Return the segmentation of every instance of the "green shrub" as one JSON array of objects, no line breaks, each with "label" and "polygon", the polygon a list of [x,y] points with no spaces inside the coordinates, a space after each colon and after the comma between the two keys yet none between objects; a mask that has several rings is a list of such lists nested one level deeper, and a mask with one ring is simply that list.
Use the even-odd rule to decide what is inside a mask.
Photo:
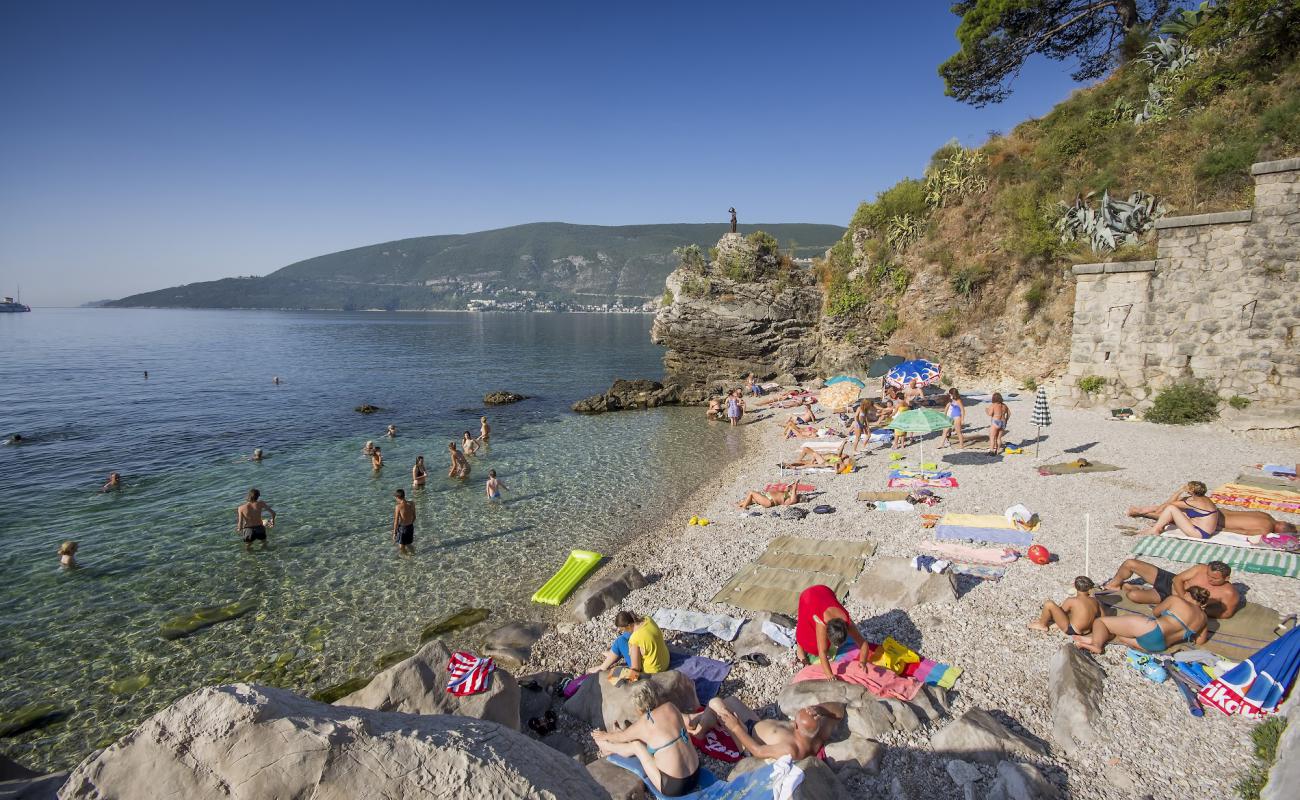
[{"label": "green shrub", "polygon": [[1204,152],[1197,161],[1194,171],[1195,177],[1200,181],[1216,187],[1223,187],[1246,183],[1249,179],[1249,170],[1256,157],[1258,145],[1254,140],[1238,139],[1223,143]]},{"label": "green shrub", "polygon": [[743,253],[733,252],[718,265],[723,275],[732,281],[744,283],[754,280],[755,276],[754,264],[748,262]]},{"label": "green shrub", "polygon": [[1022,388],[1026,391],[1033,392],[1037,390],[1038,386],[1037,380],[1031,377],[1027,377],[1022,380]]},{"label": "green shrub", "polygon": [[1027,305],[1025,315],[1025,319],[1027,320],[1037,313],[1047,296],[1047,281],[1040,277],[1033,280],[1023,294],[1023,298]]},{"label": "green shrub", "polygon": [[887,338],[897,331],[901,324],[895,311],[891,310],[882,321],[879,326],[880,337]]},{"label": "green shrub", "polygon": [[1233,408],[1239,410],[1243,410],[1249,406],[1252,401],[1248,398],[1238,395],[1234,395],[1226,402]]},{"label": "green shrub", "polygon": [[1106,383],[1106,379],[1100,376],[1090,375],[1079,378],[1077,386],[1086,393],[1091,394],[1098,391],[1104,387]]},{"label": "green shrub", "polygon": [[701,275],[705,272],[707,264],[701,251],[698,245],[692,244],[687,246],[675,248],[673,252],[679,259],[679,267]]},{"label": "green shrub", "polygon": [[981,266],[961,268],[954,273],[951,279],[951,286],[956,294],[963,297],[970,297],[990,276],[988,270]]},{"label": "green shrub", "polygon": [[845,317],[854,315],[866,308],[871,301],[866,287],[860,279],[851,280],[846,277],[840,277],[833,281],[827,290],[826,303],[826,312],[829,317]]},{"label": "green shrub", "polygon": [[949,374],[945,373],[941,374],[939,383],[942,387],[947,388],[953,386],[953,380]]},{"label": "green shrub", "polygon": [[945,314],[940,319],[936,327],[936,334],[940,337],[946,339],[953,337],[957,333],[958,327],[958,323],[956,318],[951,314]]},{"label": "green shrub", "polygon": [[1041,197],[1024,195],[1018,198],[1012,209],[1012,223],[1010,235],[1006,241],[1007,251],[1025,261],[1038,259],[1051,260],[1058,256],[1063,248],[1060,234],[1054,226],[1052,215],[1056,210],[1056,205]]},{"label": "green shrub", "polygon": [[853,268],[853,246],[850,234],[846,233],[836,244],[831,247],[829,254],[829,260],[832,266],[842,271],[846,272]]},{"label": "green shrub", "polygon": [[1300,97],[1295,97],[1265,111],[1259,118],[1259,129],[1265,136],[1275,139],[1285,147],[1294,147],[1300,145]]},{"label": "green shrub", "polygon": [[662,297],[662,305],[667,306],[671,305],[675,299],[673,294],[670,289],[666,289]]},{"label": "green shrub", "polygon": [[1256,761],[1248,769],[1246,774],[1234,786],[1236,792],[1244,800],[1258,800],[1262,790],[1267,783],[1269,770],[1276,760],[1278,743],[1287,725],[1287,718],[1274,716],[1256,725],[1251,732],[1251,738]]},{"label": "green shrub", "polygon": [[1202,383],[1197,381],[1188,381],[1170,386],[1157,394],[1154,399],[1152,408],[1144,415],[1146,420],[1161,424],[1188,424],[1208,421],[1218,417],[1219,398]]},{"label": "green shrub", "polygon": [[779,242],[775,237],[765,231],[757,230],[747,236],[746,240],[755,250],[755,254],[757,258],[776,257],[779,253]]},{"label": "green shrub", "polygon": [[711,284],[709,280],[693,276],[689,276],[683,281],[681,289],[683,295],[696,298],[706,296],[711,291]]},{"label": "green shrub", "polygon": [[878,194],[874,203],[861,203],[850,223],[850,228],[865,228],[877,234],[883,234],[889,221],[894,218],[909,215],[918,220],[924,218],[928,210],[925,199],[925,186],[923,181],[906,177],[894,186]]},{"label": "green shrub", "polygon": [[911,275],[909,271],[901,267],[895,267],[890,274],[890,280],[896,294],[903,294],[909,286],[911,279]]}]

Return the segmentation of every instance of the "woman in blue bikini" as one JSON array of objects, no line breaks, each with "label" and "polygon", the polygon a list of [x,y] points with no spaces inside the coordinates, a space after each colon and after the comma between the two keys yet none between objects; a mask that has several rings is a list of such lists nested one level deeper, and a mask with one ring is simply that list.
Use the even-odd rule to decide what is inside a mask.
[{"label": "woman in blue bikini", "polygon": [[940,449],[946,448],[949,444],[950,434],[955,431],[959,448],[965,448],[963,428],[965,410],[963,401],[957,389],[953,387],[948,390],[948,396],[945,413],[952,421],[952,427],[944,429],[942,442]]},{"label": "woman in blue bikini", "polygon": [[690,719],[672,703],[661,699],[656,684],[642,680],[633,690],[633,703],[643,718],[617,732],[593,731],[593,738],[602,755],[621,755],[638,759],[647,780],[664,796],[675,797],[693,793],[699,777],[700,764],[698,752],[691,743],[687,730]]},{"label": "woman in blue bikini", "polygon": [[1114,617],[1103,617],[1094,621],[1090,636],[1078,635],[1073,637],[1076,646],[1101,655],[1109,641],[1113,641],[1151,653],[1163,652],[1167,647],[1180,643],[1203,644],[1208,638],[1208,618],[1204,609],[1211,599],[1208,591],[1201,587],[1190,587],[1185,596],[1171,595],[1153,608],[1154,620],[1143,615],[1130,614]]},{"label": "woman in blue bikini", "polygon": [[1139,533],[1143,535],[1158,535],[1172,525],[1186,536],[1198,539],[1208,539],[1215,535],[1223,525],[1223,515],[1215,503],[1207,497],[1207,486],[1199,481],[1190,481],[1163,507],[1152,526]]}]

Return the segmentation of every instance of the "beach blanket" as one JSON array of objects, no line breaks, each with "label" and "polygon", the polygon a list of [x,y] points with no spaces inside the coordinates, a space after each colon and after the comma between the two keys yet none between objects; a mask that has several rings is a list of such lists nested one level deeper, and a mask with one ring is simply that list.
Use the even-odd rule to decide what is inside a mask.
[{"label": "beach blanket", "polygon": [[1001,566],[967,565],[956,564],[950,568],[953,573],[992,582],[1000,581],[1005,576],[1006,568]]},{"label": "beach blanket", "polygon": [[669,669],[679,672],[692,680],[695,686],[697,697],[701,704],[705,704],[718,694],[722,684],[731,670],[732,665],[722,661],[700,656],[695,656],[670,650]]},{"label": "beach blanket", "polygon": [[868,442],[883,442],[892,440],[895,432],[891,429],[877,429],[871,431],[868,438]]},{"label": "beach blanket", "polygon": [[884,502],[902,500],[906,500],[909,495],[908,491],[895,490],[897,491],[861,491],[857,493],[856,498],[859,501]]},{"label": "beach blanket", "polygon": [[[831,670],[838,680],[864,687],[875,696],[884,699],[892,698],[907,701],[912,700],[920,690],[922,684],[920,680],[904,676],[884,667],[873,664],[864,665],[846,654],[835,661]],[[805,667],[793,676],[791,683],[820,680],[826,680],[824,669],[819,663]],[[851,653],[855,654],[859,651],[854,649]]]},{"label": "beach blanket", "polygon": [[891,501],[879,501],[875,503],[875,509],[883,511],[916,512],[917,508],[914,504],[906,500],[893,500]]},{"label": "beach blanket", "polygon": [[[784,492],[791,485],[787,483],[773,483],[767,485],[764,490],[767,492]],[[802,483],[798,483],[796,487],[796,492],[801,493],[808,493],[816,490],[816,487],[811,484]]]},{"label": "beach blanket", "polygon": [[934,528],[934,539],[939,540],[965,540],[1007,544],[1020,547],[1027,547],[1033,543],[1033,532],[1011,528],[997,528],[947,525],[942,522]]},{"label": "beach blanket", "polygon": [[1300,492],[1267,489],[1230,483],[1215,489],[1209,497],[1217,504],[1253,509],[1277,511],[1292,513],[1300,513]]},{"label": "beach blanket", "polygon": [[1038,474],[1042,476],[1073,474],[1082,474],[1114,471],[1118,471],[1124,468],[1113,465],[1095,462],[1091,462],[1086,466],[1079,466],[1074,462],[1061,463],[1038,466]]},{"label": "beach blanket", "polygon": [[793,553],[825,555],[843,558],[865,559],[874,555],[877,545],[873,540],[844,540],[818,539],[807,537],[782,536],[772,539],[767,546],[767,552],[779,551]]},{"label": "beach blanket", "polygon": [[1008,548],[982,548],[959,544],[951,541],[939,542],[926,541],[919,544],[919,548],[927,552],[957,563],[999,566],[1014,562],[1019,556],[1015,550]]},{"label": "beach blanket", "polygon": [[491,673],[496,669],[492,657],[479,658],[469,651],[455,651],[451,656],[447,665],[449,679],[446,691],[456,696],[468,696],[484,692],[488,689]]},{"label": "beach blanket", "polygon": [[843,599],[848,584],[860,574],[867,558],[874,554],[876,546],[871,540],[821,540],[802,537],[782,536],[771,540],[760,559],[741,568],[710,601],[714,603],[725,604],[753,611],[770,611],[793,616],[797,613],[798,595],[810,585],[825,584]]},{"label": "beach blanket", "polygon": [[[952,689],[964,670],[923,656],[919,656],[919,661],[913,661],[905,664],[902,675],[924,684],[946,689]],[[851,647],[852,643],[850,640],[845,646],[851,646],[836,657],[836,664],[856,661],[859,651],[858,647]],[[868,646],[873,652],[882,645],[868,642]],[[818,664],[813,666],[820,670]]]},{"label": "beach blanket", "polygon": [[1300,484],[1292,479],[1281,478],[1270,475],[1261,475],[1239,474],[1233,483],[1250,487],[1278,491],[1296,493],[1300,492]]},{"label": "beach blanket", "polygon": [[665,609],[661,608],[654,613],[652,618],[660,629],[699,634],[711,634],[724,641],[730,642],[735,639],[744,620],[723,615],[711,614],[679,609]]},{"label": "beach blanket", "polygon": [[[804,773],[788,756],[745,773],[729,781],[722,781],[701,765],[696,792],[678,796],[676,800],[769,800],[791,800],[795,790],[803,781]],[[659,792],[646,777],[638,758],[614,755],[608,757],[608,761],[639,776],[651,794],[658,800],[667,800],[666,796]]]},{"label": "beach blanket", "polygon": [[952,473],[948,471],[919,469],[915,469],[907,467],[900,467],[891,470],[888,477],[893,478],[918,478],[933,479],[951,477]]},{"label": "beach blanket", "polygon": [[[1257,603],[1247,602],[1230,619],[1211,619],[1208,624],[1212,634],[1206,644],[1180,643],[1170,647],[1167,652],[1172,653],[1193,648],[1206,649],[1224,658],[1239,661],[1251,655],[1263,646],[1276,639],[1285,622],[1277,610]],[[1132,602],[1119,593],[1097,594],[1095,598],[1106,607],[1118,613],[1139,614],[1152,619],[1152,606]],[[1294,615],[1285,621],[1288,625],[1294,625]]]},{"label": "beach blanket", "polygon": [[1270,475],[1284,477],[1288,476],[1292,478],[1297,477],[1297,464],[1284,465],[1274,464],[1265,464],[1260,467],[1261,471]]},{"label": "beach blanket", "polygon": [[977,514],[955,513],[948,512],[941,519],[940,524],[971,528],[991,528],[1015,530],[1037,530],[1037,521],[1031,526],[1027,527],[1016,524],[1003,515],[991,514]]},{"label": "beach blanket", "polygon": [[1162,558],[1177,562],[1203,564],[1215,559],[1241,571],[1295,578],[1300,577],[1300,556],[1280,550],[1268,549],[1252,549],[1216,544],[1211,541],[1195,541],[1162,536],[1144,536],[1135,541],[1133,551],[1134,555]]},{"label": "beach blanket", "polygon": [[702,736],[691,736],[691,742],[701,754],[728,763],[736,763],[744,757],[744,753],[739,746],[724,728],[716,727],[708,731]]},{"label": "beach blanket", "polygon": [[1271,551],[1276,549],[1262,542],[1260,537],[1250,537],[1234,532],[1220,530],[1207,540],[1199,537],[1190,537],[1176,529],[1170,529],[1159,535],[1163,538],[1197,542],[1207,542],[1226,546]]},{"label": "beach blanket", "polygon": [[958,488],[957,480],[951,477],[933,479],[919,478],[890,478],[886,486],[891,489],[904,488]]}]

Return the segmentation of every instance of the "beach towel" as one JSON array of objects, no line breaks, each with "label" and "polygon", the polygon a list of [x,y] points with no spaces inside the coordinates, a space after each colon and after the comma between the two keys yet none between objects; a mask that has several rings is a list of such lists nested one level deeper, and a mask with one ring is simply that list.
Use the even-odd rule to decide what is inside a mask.
[{"label": "beach towel", "polygon": [[850,580],[858,576],[865,565],[865,559],[839,557],[831,555],[821,555],[775,550],[769,550],[763,553],[755,563],[763,566],[794,571],[834,574]]},{"label": "beach towel", "polygon": [[707,731],[702,737],[690,736],[692,743],[701,754],[728,763],[736,763],[744,757],[744,753],[739,746],[724,728],[718,727]]},{"label": "beach towel", "polygon": [[[1295,615],[1284,619],[1277,610],[1257,603],[1247,602],[1229,619],[1210,619],[1209,626],[1212,635],[1203,646],[1192,643],[1177,643],[1165,651],[1172,654],[1183,650],[1195,648],[1208,650],[1219,656],[1236,661],[1246,658],[1264,645],[1275,640],[1282,630],[1295,624]],[[1152,606],[1132,602],[1119,593],[1096,594],[1096,599],[1106,607],[1118,613],[1137,614],[1152,618]]]},{"label": "beach towel", "polygon": [[1120,470],[1124,468],[1113,465],[1095,462],[1091,462],[1086,466],[1080,466],[1074,462],[1067,462],[1063,463],[1043,465],[1038,467],[1038,475],[1043,476],[1096,473]]},{"label": "beach towel", "polygon": [[[773,483],[767,485],[764,490],[767,492],[784,492],[791,485],[787,483]],[[815,485],[804,483],[797,483],[796,490],[797,493],[806,493],[816,491]]]},{"label": "beach towel", "polygon": [[1239,474],[1233,483],[1255,488],[1285,492],[1296,493],[1300,492],[1300,483],[1292,479],[1282,478],[1271,475],[1261,475]]},{"label": "beach towel", "polygon": [[1013,548],[983,548],[960,544],[951,541],[941,542],[924,541],[918,545],[919,549],[954,562],[962,564],[973,564],[993,566],[1000,566],[1011,563],[1018,559],[1019,555]]},{"label": "beach towel", "polygon": [[735,639],[744,620],[722,615],[705,613],[679,609],[664,609],[660,608],[651,617],[661,630],[670,630],[698,634],[711,634],[724,641],[730,642]]},{"label": "beach towel", "polygon": [[1006,571],[1005,567],[997,566],[973,565],[953,565],[951,569],[953,573],[992,582],[1000,581],[1004,576]]},{"label": "beach towel", "polygon": [[1267,489],[1243,485],[1238,483],[1229,483],[1215,489],[1209,497],[1217,504],[1253,509],[1276,511],[1291,513],[1300,513],[1300,492]]},{"label": "beach towel", "polygon": [[1027,547],[1033,543],[1033,532],[1009,528],[974,527],[966,526],[947,525],[942,522],[934,528],[934,539],[939,540],[966,540],[1005,544],[1021,547]]},{"label": "beach towel", "polygon": [[1027,528],[1008,520],[1005,515],[987,514],[946,513],[941,519],[940,524],[969,528],[986,528],[1016,530],[1036,530],[1037,522]]},{"label": "beach towel", "polygon": [[705,657],[692,655],[675,651],[670,651],[669,669],[674,670],[691,679],[695,685],[697,697],[701,704],[706,704],[717,694],[733,666],[725,662]]},{"label": "beach towel", "polygon": [[800,442],[801,448],[806,448],[818,453],[834,453],[840,450],[844,446],[847,441],[846,439],[818,439],[816,440],[803,440]]},{"label": "beach towel", "polygon": [[449,679],[446,691],[456,696],[466,696],[485,692],[490,684],[490,676],[495,667],[492,657],[479,658],[469,651],[455,651],[451,656],[447,665]]},{"label": "beach towel", "polygon": [[793,629],[768,620],[763,622],[761,630],[767,637],[775,643],[783,647],[791,648],[795,646],[794,629]]},{"label": "beach towel", "polygon": [[1208,542],[1225,546],[1270,551],[1278,549],[1267,544],[1259,536],[1249,537],[1235,532],[1220,530],[1207,540],[1199,537],[1190,537],[1175,528],[1167,530],[1159,535],[1163,538],[1199,542]]},{"label": "beach towel", "polygon": [[859,491],[856,496],[857,501],[884,502],[902,500],[906,500],[909,495],[908,491]]},{"label": "beach towel", "polygon": [[917,469],[906,467],[899,467],[890,471],[889,478],[920,478],[933,479],[951,477],[952,473],[948,471]]},{"label": "beach towel", "polygon": [[820,584],[828,585],[842,599],[847,585],[861,573],[866,559],[875,553],[876,545],[872,540],[828,540],[803,537],[782,536],[772,539],[758,560],[742,567],[710,601],[714,603],[725,604],[753,611],[770,611],[792,616],[796,614],[798,594],[809,586]]},{"label": "beach towel", "polygon": [[[721,781],[701,765],[696,792],[679,796],[676,800],[770,800],[791,800],[795,790],[802,782],[804,773],[787,755],[778,760],[741,775],[729,781]],[[658,800],[668,800],[646,777],[638,758],[614,755],[608,757],[608,761],[639,776],[651,794]]]},{"label": "beach towel", "polygon": [[895,432],[891,429],[877,429],[871,431],[868,438],[868,441],[873,443],[889,441],[893,438]]},{"label": "beach towel", "polygon": [[871,539],[855,540],[819,539],[809,537],[779,536],[769,542],[766,549],[769,552],[780,552],[823,555],[846,559],[865,559],[875,554],[877,544]]},{"label": "beach towel", "polygon": [[910,512],[915,513],[917,509],[916,505],[906,500],[893,500],[889,501],[880,501],[875,503],[875,509],[883,511]]},{"label": "beach towel", "polygon": [[1293,464],[1286,465],[1270,464],[1263,464],[1260,468],[1262,472],[1275,476],[1297,478],[1297,465]]},{"label": "beach towel", "polygon": [[892,489],[903,488],[958,488],[957,480],[952,477],[930,479],[924,478],[892,478],[888,480],[887,487]]},{"label": "beach towel", "polygon": [[1294,578],[1300,577],[1300,556],[1277,549],[1252,549],[1216,544],[1212,541],[1196,541],[1163,536],[1146,536],[1135,539],[1133,550],[1134,555],[1162,558],[1177,562],[1203,564],[1213,560],[1219,560],[1238,570]]},{"label": "beach towel", "polygon": [[[920,690],[922,683],[917,679],[904,676],[884,667],[873,664],[864,665],[858,662],[856,655],[859,650],[855,649],[837,659],[832,666],[832,671],[837,679],[863,687],[879,698],[886,699],[912,700]],[[820,680],[826,680],[824,669],[820,664],[813,664],[803,668],[791,679],[792,683]]]}]

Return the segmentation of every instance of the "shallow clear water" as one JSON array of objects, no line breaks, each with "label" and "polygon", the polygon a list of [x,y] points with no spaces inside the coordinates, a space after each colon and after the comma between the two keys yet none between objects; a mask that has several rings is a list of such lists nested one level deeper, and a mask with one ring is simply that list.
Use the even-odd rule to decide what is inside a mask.
[{"label": "shallow clear water", "polygon": [[[7,754],[35,767],[65,766],[197,686],[261,672],[259,680],[308,692],[372,671],[378,654],[416,646],[422,625],[464,605],[492,608],[494,621],[529,614],[528,598],[576,546],[610,552],[685,496],[738,440],[733,431],[704,423],[697,411],[672,409],[581,417],[567,407],[618,378],[659,375],[661,352],[648,342],[649,317],[637,315],[379,314],[40,309],[29,315],[0,315],[0,433],[19,431],[30,441],[0,451],[0,713],[43,701],[72,712],[56,724],[3,741]],[[394,488],[410,488],[410,468],[419,453],[428,459],[429,484],[414,494],[419,517],[414,558],[398,559],[389,538]],[[268,552],[245,553],[234,531],[235,509],[251,485],[280,513]],[[176,641],[159,637],[161,622],[196,608],[252,599],[257,610]],[[446,478],[448,440],[476,427],[480,412],[492,421],[492,442],[464,483]],[[66,538],[80,541],[80,571],[60,571],[55,550]],[[533,396],[521,404],[483,409],[481,395],[496,388]],[[509,487],[503,504],[488,504],[482,484],[493,467]],[[382,445],[387,466],[375,476],[360,449],[368,438]],[[124,474],[125,490],[101,495],[98,488],[113,469]],[[369,417],[352,411],[361,402],[386,409]],[[255,446],[269,454],[262,464],[246,460]],[[381,436],[389,422],[400,428],[395,441]]]}]

